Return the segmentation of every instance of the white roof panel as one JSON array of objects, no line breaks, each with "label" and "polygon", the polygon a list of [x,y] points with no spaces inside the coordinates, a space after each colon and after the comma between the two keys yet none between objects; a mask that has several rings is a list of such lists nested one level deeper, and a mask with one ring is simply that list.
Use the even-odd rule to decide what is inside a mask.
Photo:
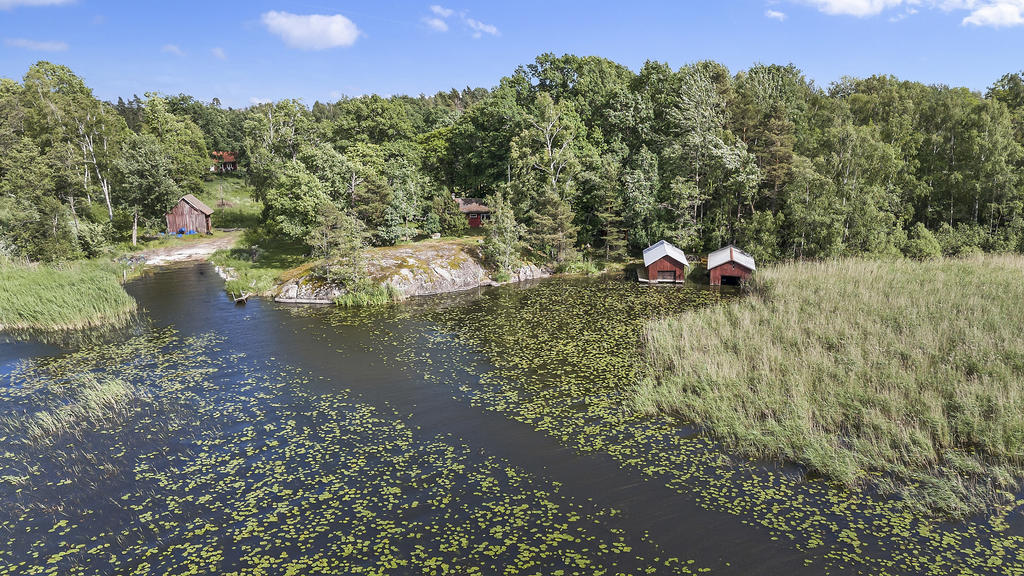
[{"label": "white roof panel", "polygon": [[689,266],[688,260],[682,251],[667,241],[662,240],[657,243],[645,249],[643,253],[645,267],[649,266],[655,262],[667,256],[672,258],[685,266]]},{"label": "white roof panel", "polygon": [[713,252],[708,255],[708,271],[731,261],[735,262],[747,268],[752,271],[756,270],[754,258],[733,245],[729,245]]}]

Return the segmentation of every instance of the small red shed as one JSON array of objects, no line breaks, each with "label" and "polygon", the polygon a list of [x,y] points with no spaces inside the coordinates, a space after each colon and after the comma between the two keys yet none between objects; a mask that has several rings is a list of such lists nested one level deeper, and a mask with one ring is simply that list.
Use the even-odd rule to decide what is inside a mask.
[{"label": "small red shed", "polygon": [[657,283],[681,283],[685,281],[686,275],[686,269],[689,265],[685,254],[679,249],[664,239],[644,250],[643,254],[647,279],[640,278],[641,282],[656,284]]},{"label": "small red shed", "polygon": [[191,232],[207,234],[212,233],[211,218],[213,210],[191,194],[182,197],[166,216],[169,234],[175,234],[183,231],[187,233]]},{"label": "small red shed", "polygon": [[728,245],[708,255],[708,268],[711,286],[732,285],[737,285],[749,278],[756,268],[755,261],[753,257],[733,245]]},{"label": "small red shed", "polygon": [[478,228],[489,218],[490,212],[489,207],[485,205],[483,199],[473,198],[456,198],[460,212],[466,215],[469,227],[472,228]]}]

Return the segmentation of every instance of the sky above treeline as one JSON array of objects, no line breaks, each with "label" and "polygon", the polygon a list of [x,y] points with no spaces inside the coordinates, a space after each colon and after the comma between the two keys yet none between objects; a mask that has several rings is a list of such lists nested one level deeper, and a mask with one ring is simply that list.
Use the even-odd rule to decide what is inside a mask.
[{"label": "sky above treeline", "polygon": [[842,77],[892,74],[904,79],[959,86],[983,91],[1003,74],[1024,69],[1024,0],[673,0],[614,2],[519,0],[512,2],[317,1],[107,2],[96,0],[0,0],[0,77],[20,79],[32,62],[47,60],[69,66],[91,86],[98,97],[111,100],[152,91],[168,94],[187,93],[207,102],[217,96],[225,106],[237,107],[284,98],[300,98],[309,104],[365,94],[428,94],[453,88],[495,86],[500,78],[545,52],[603,56],[637,70],[648,60],[668,62],[674,69],[697,60],[714,59],[736,71],[757,63],[793,63],[823,87]]}]

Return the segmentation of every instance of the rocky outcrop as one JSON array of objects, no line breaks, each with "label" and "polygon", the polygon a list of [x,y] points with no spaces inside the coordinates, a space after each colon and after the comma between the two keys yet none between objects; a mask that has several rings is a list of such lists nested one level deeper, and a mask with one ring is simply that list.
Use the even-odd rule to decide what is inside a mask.
[{"label": "rocky outcrop", "polygon": [[344,292],[341,287],[316,280],[308,276],[304,276],[289,281],[280,286],[274,300],[280,302],[306,304],[330,304]]},{"label": "rocky outcrop", "polygon": [[[406,297],[419,296],[461,291],[484,286],[497,285],[482,262],[482,252],[477,240],[438,240],[393,247],[374,248],[367,253],[366,274],[376,283],[389,283]],[[307,303],[330,303],[344,291],[341,287],[304,276],[287,282],[279,288],[276,300],[282,302]],[[551,273],[532,265],[527,265],[513,272],[510,283],[547,277]]]}]

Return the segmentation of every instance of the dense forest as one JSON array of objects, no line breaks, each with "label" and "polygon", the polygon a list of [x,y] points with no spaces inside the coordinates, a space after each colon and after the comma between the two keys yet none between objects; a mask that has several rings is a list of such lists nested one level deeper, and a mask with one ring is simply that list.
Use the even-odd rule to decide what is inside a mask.
[{"label": "dense forest", "polygon": [[637,73],[604,58],[543,55],[504,78],[496,86],[413,97],[365,96],[309,106],[294,99],[233,110],[185,96],[151,94],[111,103],[96,99],[84,81],[66,67],[40,61],[19,81],[0,79],[0,257],[59,261],[102,253],[108,245],[163,228],[163,213],[183,193],[200,190],[212,150],[236,150],[254,198],[262,203],[262,233],[285,240],[307,240],[325,226],[364,230],[369,242],[385,246],[431,233],[459,234],[465,224],[451,195],[490,198],[494,232],[535,260],[570,262],[583,256],[617,259],[664,237],[693,253],[735,242],[762,260],[824,258],[850,254],[928,256],[979,251],[1024,250],[1024,76],[1007,73],[982,95],[964,88],[926,85],[885,76],[845,79],[821,89],[793,66],[757,65],[735,74],[716,62],[700,62],[674,70],[665,63],[648,62]]}]

